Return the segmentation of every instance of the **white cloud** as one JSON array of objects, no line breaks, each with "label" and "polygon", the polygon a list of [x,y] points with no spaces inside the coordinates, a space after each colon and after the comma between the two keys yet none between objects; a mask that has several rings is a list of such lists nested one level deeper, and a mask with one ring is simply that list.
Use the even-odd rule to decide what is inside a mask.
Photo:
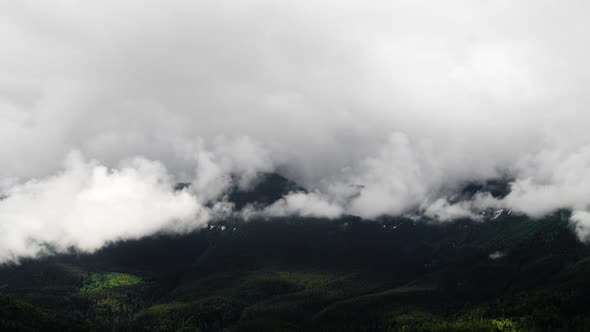
[{"label": "white cloud", "polygon": [[497,260],[502,258],[505,257],[506,254],[500,251],[496,251],[489,254],[489,258],[493,260]]},{"label": "white cloud", "polygon": [[9,260],[16,260],[20,257],[34,257],[46,252],[47,248],[59,252],[75,249],[87,252],[92,252],[113,241],[138,238],[161,231],[172,232],[186,232],[201,226],[209,219],[209,212],[199,204],[198,199],[185,190],[177,192],[173,191],[173,183],[162,164],[141,158],[135,158],[125,161],[116,169],[110,169],[94,161],[85,161],[79,153],[71,153],[68,158],[64,170],[53,176],[42,179],[33,179],[21,184],[11,185],[4,193],[8,196],[0,203],[0,263]]},{"label": "white cloud", "polygon": [[238,139],[230,140],[223,137],[218,137],[211,151],[206,149],[203,141],[199,139],[196,149],[185,147],[196,163],[196,169],[191,189],[204,201],[209,201],[217,199],[229,190],[235,182],[238,189],[245,190],[255,183],[260,173],[273,171],[274,165],[267,151],[248,137],[242,137]]},{"label": "white cloud", "polygon": [[440,198],[430,204],[426,205],[424,211],[424,215],[441,221],[448,221],[463,218],[469,218],[475,220],[480,219],[478,215],[474,214],[472,205],[470,201],[464,201],[453,204],[449,202],[446,198]]},{"label": "white cloud", "polygon": [[576,231],[578,236],[581,241],[590,241],[590,212],[586,211],[574,211],[570,219],[575,223]]},{"label": "white cloud", "polygon": [[329,201],[327,198],[318,193],[314,192],[305,193],[303,192],[293,192],[286,195],[281,199],[266,207],[261,211],[246,211],[248,214],[253,215],[260,214],[264,216],[281,216],[279,217],[290,216],[316,217],[325,218],[336,218],[341,216],[343,212],[342,207]]}]

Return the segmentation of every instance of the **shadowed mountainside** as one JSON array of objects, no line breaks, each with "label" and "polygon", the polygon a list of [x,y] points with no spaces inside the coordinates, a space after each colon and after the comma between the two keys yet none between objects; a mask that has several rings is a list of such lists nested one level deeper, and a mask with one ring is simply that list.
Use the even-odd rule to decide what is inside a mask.
[{"label": "shadowed mountainside", "polygon": [[[200,230],[181,236],[157,235],[138,240],[115,243],[93,254],[70,254],[23,261],[20,265],[8,265],[0,268],[0,328],[4,330],[119,331],[317,331],[583,331],[590,327],[588,298],[590,294],[590,248],[578,241],[571,228],[568,211],[557,211],[550,216],[537,220],[513,214],[500,213],[497,218],[479,222],[464,220],[441,224],[430,221],[387,217],[372,222],[349,216],[334,220],[298,217],[262,219],[245,222],[231,219],[215,222]],[[229,195],[236,205],[272,202],[297,186],[284,178],[271,175],[249,192]]]}]

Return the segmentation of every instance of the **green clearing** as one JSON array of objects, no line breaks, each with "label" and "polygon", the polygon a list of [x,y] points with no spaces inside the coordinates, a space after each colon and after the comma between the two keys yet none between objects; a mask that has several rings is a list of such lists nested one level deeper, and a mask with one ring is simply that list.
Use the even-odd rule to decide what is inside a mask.
[{"label": "green clearing", "polygon": [[91,273],[88,280],[80,289],[80,293],[94,293],[103,290],[116,287],[125,286],[129,286],[141,283],[142,279],[139,277],[130,274],[115,272],[107,272],[105,273]]}]

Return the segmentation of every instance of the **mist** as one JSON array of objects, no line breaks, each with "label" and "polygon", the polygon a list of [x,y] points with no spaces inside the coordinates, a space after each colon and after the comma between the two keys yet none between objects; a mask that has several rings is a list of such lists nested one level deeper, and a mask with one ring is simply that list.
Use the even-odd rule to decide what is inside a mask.
[{"label": "mist", "polygon": [[[360,1],[302,1],[290,4],[279,1],[232,1],[221,4],[202,1],[105,1],[98,3],[24,1],[0,5],[0,169],[0,262],[73,249],[91,252],[113,241],[140,237],[159,232],[185,232],[201,227],[220,211],[232,210],[223,197],[236,181],[238,188],[248,188],[261,173],[278,172],[308,188],[308,193],[294,192],[272,205],[249,213],[271,215],[296,215],[335,218],[344,213],[372,218],[418,211],[445,220],[477,216],[480,209],[505,207],[537,218],[560,208],[569,208],[582,241],[590,235],[590,174],[589,87],[587,2],[560,3],[549,1],[406,1],[365,3]],[[469,202],[451,203],[449,197],[467,183],[502,177],[513,179],[510,194],[503,198],[479,197]],[[175,182],[190,182],[191,188],[178,192],[173,190]]]}]

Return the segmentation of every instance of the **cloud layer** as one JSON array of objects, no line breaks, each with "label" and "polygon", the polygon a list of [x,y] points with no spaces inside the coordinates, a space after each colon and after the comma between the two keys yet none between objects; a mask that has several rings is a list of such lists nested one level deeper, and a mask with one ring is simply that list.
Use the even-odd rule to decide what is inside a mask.
[{"label": "cloud layer", "polygon": [[[60,250],[72,246],[88,251],[115,239],[137,237],[160,230],[190,229],[203,223],[208,212],[202,205],[216,203],[235,179],[240,187],[249,186],[259,172],[278,171],[312,190],[312,194],[293,193],[265,210],[269,213],[335,216],[344,212],[370,218],[385,214],[401,214],[418,209],[445,220],[469,215],[482,206],[503,206],[538,217],[558,207],[572,208],[582,238],[588,229],[590,174],[589,87],[587,3],[579,0],[565,4],[548,1],[375,1],[369,5],[360,1],[234,1],[224,4],[201,1],[106,1],[91,4],[65,0],[56,2],[28,1],[0,4],[0,153],[0,187],[8,198],[0,202],[0,227],[5,235],[0,259],[15,255],[35,255],[47,241]],[[501,200],[481,198],[477,202],[452,204],[445,198],[467,182],[508,175],[514,179],[512,194]],[[90,162],[80,159],[63,169],[62,160],[73,151],[80,151]],[[172,181],[192,182],[191,192],[171,192]],[[97,237],[89,238],[95,228],[102,228]],[[110,222],[113,228],[99,227]]]}]

